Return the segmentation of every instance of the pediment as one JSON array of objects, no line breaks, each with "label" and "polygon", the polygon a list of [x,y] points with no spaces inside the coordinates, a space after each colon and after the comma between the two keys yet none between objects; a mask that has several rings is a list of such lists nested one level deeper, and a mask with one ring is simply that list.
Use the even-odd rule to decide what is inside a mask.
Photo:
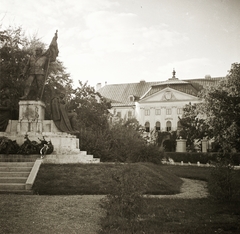
[{"label": "pediment", "polygon": [[151,95],[147,96],[147,94],[144,95],[140,100],[140,102],[164,102],[179,101],[198,100],[198,97],[182,92],[179,91],[168,87]]}]

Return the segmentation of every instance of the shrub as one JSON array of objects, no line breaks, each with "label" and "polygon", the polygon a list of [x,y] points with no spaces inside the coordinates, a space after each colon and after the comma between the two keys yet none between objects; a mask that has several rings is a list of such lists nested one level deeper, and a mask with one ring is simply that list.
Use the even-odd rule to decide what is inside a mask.
[{"label": "shrub", "polygon": [[108,136],[108,132],[106,131],[94,131],[90,129],[84,129],[84,128],[80,130],[80,131],[77,135],[77,136],[79,139],[79,143],[80,149],[88,152],[88,154],[92,154],[94,157],[102,159],[100,160],[102,161],[108,161],[110,157],[109,147]]},{"label": "shrub", "polygon": [[218,161],[215,165],[216,166],[211,169],[211,171],[208,183],[209,192],[212,198],[217,201],[222,202],[233,200],[234,200],[238,197],[239,193],[239,184],[237,178],[236,172],[235,172],[233,167],[230,163],[229,165],[229,160],[225,158],[220,157],[219,156]]},{"label": "shrub", "polygon": [[142,212],[146,205],[144,198],[142,196],[146,191],[146,186],[139,180],[140,176],[137,172],[133,173],[130,167],[124,167],[121,171],[111,174],[112,179],[114,184],[110,193],[106,198],[102,200],[101,206],[107,211],[106,213],[107,217],[102,220],[102,224],[105,230],[109,230],[109,233],[114,230],[116,230],[120,227],[125,227],[127,231],[130,229],[132,234],[137,227],[139,227],[139,216]]},{"label": "shrub", "polygon": [[132,162],[150,162],[156,164],[161,164],[161,162],[164,156],[164,152],[161,152],[159,151],[157,146],[153,145],[144,145],[140,147],[139,148],[138,150],[132,159]]}]

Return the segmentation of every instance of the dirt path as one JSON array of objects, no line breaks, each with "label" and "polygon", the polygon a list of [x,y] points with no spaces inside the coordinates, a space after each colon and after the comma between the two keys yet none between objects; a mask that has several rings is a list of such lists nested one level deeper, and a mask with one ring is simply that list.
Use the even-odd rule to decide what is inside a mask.
[{"label": "dirt path", "polygon": [[171,195],[149,195],[148,197],[164,198],[177,199],[191,199],[200,198],[204,198],[208,196],[207,186],[207,182],[198,180],[194,180],[183,178],[181,178],[184,182],[182,186],[179,194]]}]

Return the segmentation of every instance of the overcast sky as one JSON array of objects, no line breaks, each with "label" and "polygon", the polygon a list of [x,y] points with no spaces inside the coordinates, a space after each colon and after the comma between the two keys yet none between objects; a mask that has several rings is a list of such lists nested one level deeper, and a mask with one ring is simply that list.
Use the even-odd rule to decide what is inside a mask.
[{"label": "overcast sky", "polygon": [[9,26],[21,26],[29,37],[36,33],[44,43],[49,44],[56,30],[58,30],[59,58],[67,69],[75,83],[80,80],[94,86],[98,83],[107,84],[137,82],[141,80],[150,81],[164,81],[171,77],[173,68],[176,70],[176,75],[179,79],[202,78],[209,73],[212,77],[225,76],[230,68],[231,64],[235,62],[240,62],[240,0],[36,0],[0,0],[0,23],[5,29]]}]

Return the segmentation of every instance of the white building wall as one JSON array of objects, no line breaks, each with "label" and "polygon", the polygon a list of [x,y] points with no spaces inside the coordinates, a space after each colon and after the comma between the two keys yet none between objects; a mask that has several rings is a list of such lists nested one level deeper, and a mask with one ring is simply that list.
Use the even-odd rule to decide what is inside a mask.
[{"label": "white building wall", "polygon": [[[177,102],[147,103],[138,103],[136,106],[136,117],[139,122],[142,126],[145,126],[145,123],[148,122],[150,123],[150,129],[154,129],[156,125],[156,122],[159,121],[160,123],[161,131],[166,131],[166,127],[167,121],[171,121],[171,129],[173,130],[177,130],[178,123],[179,119],[178,117],[182,117],[182,114],[178,114],[178,109],[183,109],[185,105],[189,104],[189,101],[184,101],[178,102],[177,100]],[[161,110],[161,114],[160,115],[156,115],[156,109],[160,109]],[[145,110],[149,110],[150,111],[150,115],[145,115]],[[192,104],[196,103],[200,102],[195,100],[190,100]],[[167,109],[171,109],[171,114],[167,114]]]},{"label": "white building wall", "polygon": [[[122,119],[128,119],[128,111],[132,111],[132,116],[138,120],[140,125],[145,126],[145,123],[148,122],[150,123],[150,130],[155,129],[157,120],[160,124],[161,131],[166,131],[167,121],[171,121],[171,130],[175,131],[177,129],[179,118],[177,117],[182,117],[182,114],[178,113],[178,109],[183,109],[185,105],[189,104],[190,101],[192,104],[202,102],[198,98],[178,91],[172,91],[172,99],[168,100],[164,99],[164,91],[158,94],[153,96],[146,100],[141,100],[131,107],[118,107],[116,106],[112,108],[112,114],[116,113],[120,111]],[[160,109],[161,111],[160,115],[156,115],[156,109]],[[144,111],[149,110],[150,115],[146,115]],[[167,109],[171,109],[171,114],[167,114]],[[166,89],[169,90],[171,89]]]}]

